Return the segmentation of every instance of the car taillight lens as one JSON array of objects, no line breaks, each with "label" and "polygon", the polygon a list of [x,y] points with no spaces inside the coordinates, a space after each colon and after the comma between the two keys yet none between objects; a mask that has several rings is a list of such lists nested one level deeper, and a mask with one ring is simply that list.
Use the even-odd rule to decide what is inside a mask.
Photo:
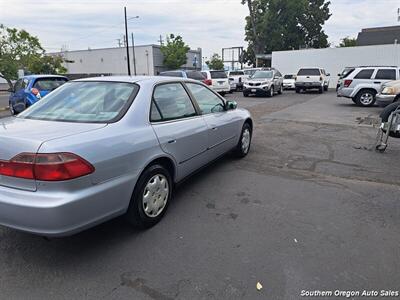
[{"label": "car taillight lens", "polygon": [[95,169],[90,163],[77,155],[70,153],[52,153],[46,154],[22,153],[7,161],[0,161],[0,174],[6,176],[45,181],[58,181],[69,180],[93,173]]},{"label": "car taillight lens", "polygon": [[352,81],[353,80],[345,80],[344,83],[344,87],[349,87],[351,85]]},{"label": "car taillight lens", "polygon": [[31,90],[32,94],[36,95],[35,96],[39,94],[39,90],[36,88],[32,88]]},{"label": "car taillight lens", "polygon": [[205,79],[204,81],[203,79],[203,83],[207,85],[212,85],[212,80],[210,79]]}]

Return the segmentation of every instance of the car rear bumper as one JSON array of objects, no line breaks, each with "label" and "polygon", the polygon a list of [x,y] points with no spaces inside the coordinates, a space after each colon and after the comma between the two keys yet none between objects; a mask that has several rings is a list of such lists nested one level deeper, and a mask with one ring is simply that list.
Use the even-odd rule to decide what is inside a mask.
[{"label": "car rear bumper", "polygon": [[323,84],[320,82],[296,82],[295,85],[296,88],[307,89],[317,89],[323,87]]},{"label": "car rear bumper", "polygon": [[378,106],[383,107],[384,107],[392,103],[396,97],[396,95],[391,95],[377,94],[376,97],[376,102]]},{"label": "car rear bumper", "polygon": [[340,97],[352,98],[352,94],[354,89],[352,88],[340,88],[340,86],[337,90],[337,96]]},{"label": "car rear bumper", "polygon": [[21,190],[0,186],[0,225],[35,234],[52,237],[66,236],[73,234],[122,214],[126,211],[133,191],[133,186],[136,181],[137,175],[126,175],[76,192],[72,191],[63,191],[57,190],[49,192],[42,192],[38,191],[34,192]]},{"label": "car rear bumper", "polygon": [[288,89],[294,89],[295,88],[295,84],[293,83],[283,83],[283,88]]},{"label": "car rear bumper", "polygon": [[216,92],[229,92],[231,89],[230,85],[228,86],[212,86],[212,89]]}]

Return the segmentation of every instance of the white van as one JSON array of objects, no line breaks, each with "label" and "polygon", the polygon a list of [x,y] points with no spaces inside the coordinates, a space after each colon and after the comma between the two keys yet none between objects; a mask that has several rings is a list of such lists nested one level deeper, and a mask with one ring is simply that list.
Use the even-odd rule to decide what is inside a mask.
[{"label": "white van", "polygon": [[230,84],[228,78],[226,74],[223,70],[208,70],[206,71],[201,71],[201,72],[206,78],[203,82],[216,92],[221,93],[219,94],[224,95],[229,92],[230,92]]}]

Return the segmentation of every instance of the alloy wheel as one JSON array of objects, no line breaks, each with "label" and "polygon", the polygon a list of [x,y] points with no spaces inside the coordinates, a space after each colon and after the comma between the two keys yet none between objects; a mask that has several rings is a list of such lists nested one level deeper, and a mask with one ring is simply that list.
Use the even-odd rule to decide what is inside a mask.
[{"label": "alloy wheel", "polygon": [[360,96],[360,100],[361,104],[367,106],[371,104],[373,102],[374,98],[374,96],[370,93],[366,92],[364,93]]}]

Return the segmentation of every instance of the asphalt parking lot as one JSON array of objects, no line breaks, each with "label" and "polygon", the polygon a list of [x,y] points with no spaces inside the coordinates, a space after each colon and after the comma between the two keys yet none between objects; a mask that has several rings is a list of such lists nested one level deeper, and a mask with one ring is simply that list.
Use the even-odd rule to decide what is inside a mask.
[{"label": "asphalt parking lot", "polygon": [[[310,93],[298,95],[291,91],[285,91],[283,95],[267,98],[243,98],[239,92],[226,96],[252,112],[255,122],[255,128],[251,152],[245,159],[239,160],[227,156],[189,179],[177,189],[176,196],[163,220],[150,230],[141,232],[133,230],[120,218],[68,238],[49,240],[5,228],[0,228],[0,290],[2,299],[265,299],[298,299],[302,290],[399,290],[400,286],[400,196],[399,142],[392,140],[386,153],[374,152],[376,129],[380,108],[358,108],[349,99],[338,99],[333,91],[325,94]],[[255,288],[258,281],[264,287],[259,291]]]}]

